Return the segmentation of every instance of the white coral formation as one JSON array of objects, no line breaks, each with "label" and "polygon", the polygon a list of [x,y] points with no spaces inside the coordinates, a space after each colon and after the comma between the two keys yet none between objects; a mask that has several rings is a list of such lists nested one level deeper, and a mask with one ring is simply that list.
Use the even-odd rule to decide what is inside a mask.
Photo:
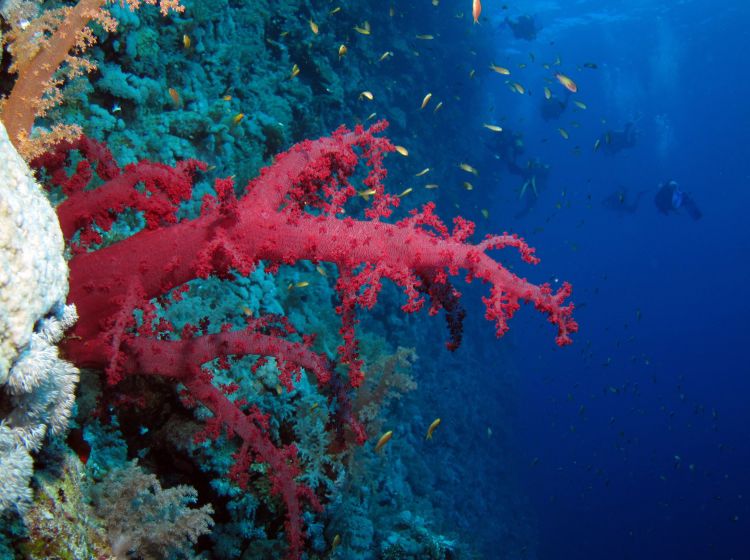
[{"label": "white coral formation", "polygon": [[76,368],[59,357],[55,344],[62,338],[64,332],[76,319],[74,307],[64,305],[68,289],[67,268],[63,255],[64,242],[55,213],[22,159],[10,143],[5,128],[0,123],[0,513],[14,506],[20,509],[29,495],[27,484],[32,472],[32,463],[29,453],[38,449],[48,429],[55,433],[65,430],[73,402],[78,373]]},{"label": "white coral formation", "polygon": [[63,255],[64,242],[55,212],[35,181],[23,159],[19,156],[10,142],[4,127],[0,126],[0,385],[6,383],[11,365],[22,349],[29,343],[35,323],[57,305],[65,300],[67,293],[67,268]]}]

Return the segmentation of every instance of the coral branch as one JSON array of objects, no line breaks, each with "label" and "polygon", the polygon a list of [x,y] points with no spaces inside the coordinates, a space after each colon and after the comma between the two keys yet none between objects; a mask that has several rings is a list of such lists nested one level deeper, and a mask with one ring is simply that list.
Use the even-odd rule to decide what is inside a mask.
[{"label": "coral branch", "polygon": [[[63,20],[54,34],[46,40],[33,58],[17,69],[19,74],[13,89],[3,105],[2,118],[11,140],[18,150],[23,153],[24,143],[29,137],[33,123],[38,113],[38,108],[45,93],[53,82],[53,75],[68,57],[70,52],[81,40],[81,34],[91,20],[93,14],[99,10],[106,0],[82,0],[72,8],[66,10]],[[22,44],[15,48],[25,48]]]},{"label": "coral branch", "polygon": [[[80,128],[72,125],[58,125],[49,138],[36,147],[31,139],[32,127],[36,118],[44,116],[48,109],[60,102],[62,95],[58,89],[63,81],[55,76],[59,69],[67,63],[68,77],[74,77],[95,68],[93,64],[71,55],[72,50],[81,52],[96,42],[95,36],[87,25],[93,20],[98,21],[106,31],[115,32],[118,23],[102,8],[109,0],[80,0],[75,6],[45,12],[38,18],[25,26],[14,26],[9,38],[13,43],[11,50],[15,59],[9,71],[19,74],[10,95],[4,100],[0,117],[5,125],[11,141],[21,155],[28,159],[36,156],[38,152],[64,137],[73,137],[80,134]],[[165,15],[170,10],[183,11],[184,7],[180,5],[179,0],[159,0],[161,13]],[[127,4],[133,9],[139,8],[140,0],[128,0]],[[157,4],[156,0],[145,0],[149,4]]]},{"label": "coral branch", "polygon": [[[295,481],[299,469],[294,446],[276,447],[269,438],[262,413],[231,402],[199,366],[215,358],[247,354],[275,357],[280,365],[282,383],[290,387],[292,372],[301,366],[315,373],[320,387],[340,401],[339,421],[348,422],[361,442],[365,436],[345,399],[346,390],[331,372],[331,364],[302,344],[283,339],[288,326],[268,330],[269,322],[251,323],[247,328],[197,336],[194,328],[176,334],[171,325],[157,322],[152,301],[194,279],[214,275],[224,278],[248,274],[261,259],[269,264],[268,269],[305,260],[334,262],[340,270],[336,288],[340,301],[337,311],[341,317],[339,362],[349,367],[349,385],[356,388],[363,379],[355,332],[357,310],[375,306],[384,277],[399,285],[406,295],[405,312],[415,312],[423,306],[425,294],[431,299],[430,313],[445,309],[451,332],[448,348],[455,349],[460,342],[463,311],[458,303],[460,293],[447,280],[464,269],[467,280],[478,279],[489,285],[489,295],[484,298],[487,319],[494,322],[497,336],[502,336],[522,302],[533,303],[557,328],[557,344],[567,345],[578,326],[572,318],[573,304],[564,305],[571,289],[567,283],[554,295],[548,285],[537,286],[513,274],[488,254],[490,250],[515,247],[527,263],[538,263],[532,249],[520,238],[505,233],[474,244],[467,242],[475,227],[471,222],[458,218],[451,233],[429,204],[397,223],[384,222],[400,199],[384,192],[384,156],[394,148],[386,138],[374,136],[386,126],[382,122],[370,129],[338,130],[331,137],[300,143],[281,155],[248,186],[246,195],[235,201],[230,181],[217,181],[218,201],[205,201],[199,218],[174,223],[176,203],[188,196],[193,175],[202,164],[187,161],[173,168],[142,162],[119,173],[103,147],[80,143],[85,161],[95,160],[104,184],[93,192],[80,188],[92,178],[91,164],[79,165],[73,176],[61,176],[72,145],[62,145],[59,152],[36,162],[71,194],[58,210],[68,239],[79,227],[86,233],[110,227],[113,217],[127,207],[145,212],[148,228],[96,251],[77,253],[70,263],[71,299],[81,316],[65,348],[76,364],[106,368],[111,383],[136,373],[170,377],[184,384],[192,398],[213,411],[212,435],[221,425],[244,441],[231,474],[242,483],[252,461],[268,463],[274,494],[282,497],[287,509],[287,533],[293,558],[300,555],[303,537],[300,497],[317,506],[310,490]],[[364,221],[344,216],[346,202],[357,194],[349,181],[362,158],[370,169],[363,183],[374,193]],[[138,325],[133,317],[135,309],[142,315]],[[82,239],[82,249],[88,249],[89,237]]]}]

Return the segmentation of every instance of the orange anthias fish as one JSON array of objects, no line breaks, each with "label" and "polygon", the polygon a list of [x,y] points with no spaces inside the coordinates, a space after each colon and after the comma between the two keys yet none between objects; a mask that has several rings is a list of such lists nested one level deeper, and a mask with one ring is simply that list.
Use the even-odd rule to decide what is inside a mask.
[{"label": "orange anthias fish", "polygon": [[173,102],[176,107],[181,107],[182,103],[181,97],[180,96],[176,89],[172,88],[168,88],[168,92]]},{"label": "orange anthias fish", "polygon": [[436,418],[430,425],[428,428],[426,435],[426,439],[432,439],[432,436],[434,431],[438,426],[441,422],[441,418]]},{"label": "orange anthias fish", "polygon": [[568,90],[573,93],[577,92],[577,85],[572,79],[567,76],[559,72],[555,74],[555,78]]},{"label": "orange anthias fish", "polygon": [[375,452],[379,452],[388,442],[391,438],[393,434],[393,432],[392,431],[388,431],[382,435],[375,446],[374,450]]},{"label": "orange anthias fish", "polygon": [[481,13],[482,8],[480,0],[473,0],[472,8],[472,12],[473,20],[475,24],[478,23],[478,20]]}]

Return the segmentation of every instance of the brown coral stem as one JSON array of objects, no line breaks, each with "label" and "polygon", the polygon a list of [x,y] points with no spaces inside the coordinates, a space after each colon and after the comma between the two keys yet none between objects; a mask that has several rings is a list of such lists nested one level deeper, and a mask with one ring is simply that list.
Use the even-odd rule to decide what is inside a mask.
[{"label": "brown coral stem", "polygon": [[107,0],[82,0],[70,9],[61,25],[49,39],[46,47],[41,50],[20,73],[11,93],[5,101],[0,119],[4,124],[13,145],[20,151],[24,141],[30,134],[36,116],[36,107],[51,82],[55,72],[65,60],[72,48],[76,46],[80,33]]}]

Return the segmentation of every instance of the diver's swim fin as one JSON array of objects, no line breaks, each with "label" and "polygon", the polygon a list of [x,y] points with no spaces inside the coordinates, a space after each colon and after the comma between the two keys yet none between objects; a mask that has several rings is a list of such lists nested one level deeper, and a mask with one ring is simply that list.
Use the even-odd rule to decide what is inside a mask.
[{"label": "diver's swim fin", "polygon": [[695,202],[689,195],[684,195],[682,205],[685,209],[692,219],[697,220],[701,219],[702,213],[695,203]]}]

